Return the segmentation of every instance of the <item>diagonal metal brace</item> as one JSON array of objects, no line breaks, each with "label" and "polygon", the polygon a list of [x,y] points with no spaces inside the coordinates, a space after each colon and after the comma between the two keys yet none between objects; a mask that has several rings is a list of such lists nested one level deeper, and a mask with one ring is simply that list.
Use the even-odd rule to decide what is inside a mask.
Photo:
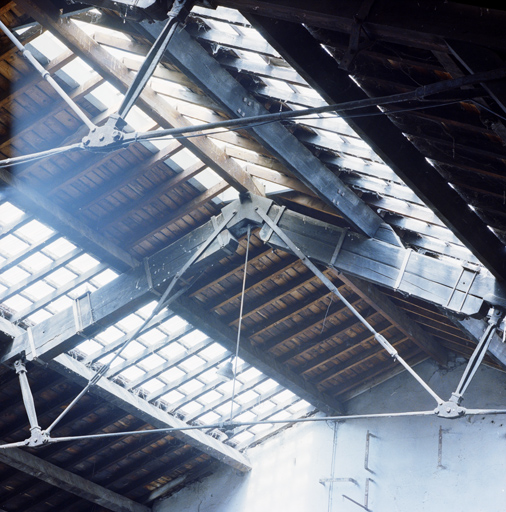
[{"label": "diagonal metal brace", "polygon": [[42,430],[38,423],[38,422],[33,395],[28,381],[26,365],[22,359],[15,361],[14,368],[19,378],[20,385],[23,401],[30,425],[30,438],[27,439],[19,444],[19,446],[39,446],[46,443],[47,436]]},{"label": "diagonal metal brace", "polygon": [[237,213],[237,210],[232,210],[224,213],[221,223],[215,227],[214,231],[210,236],[174,276],[169,285],[160,298],[155,308],[142,324],[129,336],[119,348],[112,359],[98,371],[95,374],[81,391],[45,431],[49,435],[53,429],[74,406],[88,391],[91,387],[97,384],[103,376],[107,374],[113,363],[132,340],[136,339],[139,334],[162,309],[167,306],[170,301],[175,298],[177,294],[170,295],[172,291],[179,280],[189,267],[195,263],[210,245],[228,225]]},{"label": "diagonal metal brace", "polygon": [[162,31],[148,53],[133,81],[130,85],[117,112],[110,117],[105,125],[92,128],[87,136],[83,138],[82,143],[85,148],[94,151],[106,151],[122,142],[125,136],[123,129],[126,125],[126,117],[147,84],[177,29],[187,16],[193,5],[193,0],[174,0],[172,7],[168,14],[168,19]]},{"label": "diagonal metal brace", "polygon": [[504,317],[505,313],[502,309],[497,308],[493,308],[488,323],[488,325],[473,353],[467,365],[456,390],[452,395],[451,400],[455,401],[458,405],[460,403],[466,390],[479,367],[487,351],[489,345],[496,330]]},{"label": "diagonal metal brace", "polygon": [[368,322],[340,292],[338,289],[316,266],[294,243],[278,225],[263,211],[258,206],[254,209],[260,217],[272,230],[302,262],[305,266],[315,274],[325,286],[339,298],[359,321],[374,335],[374,337],[386,351],[406,369],[436,401],[440,406],[444,401],[435,392],[411,367],[398,353],[397,351],[383,335],[375,330],[372,325]]},{"label": "diagonal metal brace", "polygon": [[150,50],[136,76],[125,95],[117,115],[115,127],[120,130],[124,127],[125,123],[124,119],[141,93],[161,59],[177,28],[190,12],[194,2],[190,0],[174,0],[171,10],[168,13],[168,20],[164,28]]}]

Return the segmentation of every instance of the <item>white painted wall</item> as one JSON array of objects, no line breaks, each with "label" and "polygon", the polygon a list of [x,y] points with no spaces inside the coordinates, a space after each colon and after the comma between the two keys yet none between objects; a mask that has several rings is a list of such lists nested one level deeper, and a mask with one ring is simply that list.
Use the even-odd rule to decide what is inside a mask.
[{"label": "white painted wall", "polygon": [[[369,509],[374,512],[506,512],[506,415],[443,420],[434,416],[347,421],[336,424],[319,423],[296,425],[247,452],[254,468],[249,475],[240,475],[225,467],[218,473],[155,505],[154,512],[316,512],[359,512],[364,509],[344,498],[343,494],[363,505],[366,481],[369,477]],[[408,374],[403,374],[359,396],[349,403],[349,413],[406,411],[432,409],[436,403]],[[482,367],[468,390],[463,406],[477,408],[506,408],[506,374]],[[436,365],[426,361],[416,369],[443,398],[448,398],[459,380],[462,367],[451,372],[439,370]],[[370,434],[369,472],[364,467],[367,430]],[[441,465],[438,464],[440,427],[442,431]],[[355,481],[319,482],[330,477]]]}]

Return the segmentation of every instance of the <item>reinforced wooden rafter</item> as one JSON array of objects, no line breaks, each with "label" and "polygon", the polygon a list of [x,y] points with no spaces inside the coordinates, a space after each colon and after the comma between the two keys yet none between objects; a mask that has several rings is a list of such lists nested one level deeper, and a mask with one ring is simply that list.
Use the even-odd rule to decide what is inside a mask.
[{"label": "reinforced wooden rafter", "polygon": [[[102,399],[143,420],[156,428],[172,428],[185,427],[186,423],[171,415],[108,379],[102,379],[93,389],[93,393]],[[233,448],[198,430],[172,431],[171,435],[222,462],[242,472],[248,472],[251,468],[248,459]],[[93,371],[66,354],[62,354],[49,363],[50,368],[60,373],[81,385],[85,384],[93,375]]]},{"label": "reinforced wooden rafter", "polygon": [[109,510],[117,512],[150,512],[151,508],[129,499],[104,487],[94,483],[73,473],[59,467],[25,451],[13,448],[13,449],[0,451],[0,462],[8,465],[16,469],[41,480],[89,501],[101,507],[105,507]]}]

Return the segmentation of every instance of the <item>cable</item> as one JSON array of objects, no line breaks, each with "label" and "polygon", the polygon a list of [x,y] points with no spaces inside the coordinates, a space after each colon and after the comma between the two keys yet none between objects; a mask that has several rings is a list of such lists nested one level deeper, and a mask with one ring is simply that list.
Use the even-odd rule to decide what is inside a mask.
[{"label": "cable", "polygon": [[478,108],[482,108],[497,116],[499,118],[505,121],[506,121],[506,117],[496,112],[492,109],[481,103],[474,102]]},{"label": "cable", "polygon": [[243,310],[245,294],[245,289],[247,274],[247,267],[248,263],[250,240],[251,230],[251,226],[249,223],[247,234],[247,240],[245,258],[244,271],[242,287],[239,317],[237,337],[236,348],[234,363],[233,375],[232,394],[231,399],[230,422],[233,418],[233,411],[235,396],[236,381],[238,360],[241,332],[242,323],[243,317]]},{"label": "cable", "polygon": [[[147,434],[154,434],[178,432],[197,430],[207,430],[211,431],[215,429],[246,427],[258,425],[292,424],[328,421],[332,421],[337,422],[342,421],[368,419],[379,419],[388,418],[434,416],[434,410],[427,410],[425,411],[418,411],[394,413],[379,413],[332,416],[297,418],[277,420],[263,420],[255,421],[218,423],[205,425],[185,425],[177,427],[171,427],[146,430],[113,432],[100,434],[95,434],[79,436],[69,436],[57,438],[46,438],[43,445],[63,442],[76,441]],[[463,413],[461,417],[476,415],[478,416],[506,414],[506,409],[468,409]],[[25,446],[29,446],[29,439],[22,441],[0,445],[0,449],[4,449]]]},{"label": "cable", "polygon": [[52,149],[40,152],[22,156],[9,158],[0,161],[0,169],[10,167],[19,164],[29,163],[35,161],[51,156],[61,154],[66,152],[84,148],[83,144],[80,142],[71,145]]},{"label": "cable", "polygon": [[[463,100],[454,100],[454,101],[431,105],[427,105],[397,110],[392,112],[382,111],[359,114],[335,114],[324,117],[317,116],[311,117],[306,117],[300,116],[302,121],[307,120],[345,119],[350,119],[388,115],[394,115],[398,113],[412,112],[414,111],[451,105],[460,103]],[[188,135],[162,135],[158,136],[153,131],[153,136],[149,138],[137,138],[136,141],[145,140],[185,140],[197,137],[207,136],[252,128],[283,121],[289,121],[290,117],[279,121],[278,119],[266,120],[262,122],[252,123],[248,125],[243,125],[236,127],[230,127],[226,129],[222,129],[209,132],[204,130],[206,133],[199,133]],[[127,146],[129,142],[125,142],[124,145]]]}]

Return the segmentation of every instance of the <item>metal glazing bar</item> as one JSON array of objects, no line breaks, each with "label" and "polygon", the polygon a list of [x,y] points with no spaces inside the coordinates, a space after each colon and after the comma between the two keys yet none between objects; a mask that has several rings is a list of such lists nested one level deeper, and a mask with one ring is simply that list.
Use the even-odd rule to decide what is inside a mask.
[{"label": "metal glazing bar", "polygon": [[90,130],[96,126],[79,107],[57,83],[51,76],[49,72],[37,61],[30,51],[26,49],[8,28],[0,21],[0,28],[15,46],[19,49],[23,56],[52,87],[57,93],[86,125]]},{"label": "metal glazing bar", "polygon": [[392,357],[405,367],[405,368],[436,401],[438,405],[444,402],[411,367],[398,353],[396,349],[387,341],[382,334],[377,332],[372,326],[339,291],[337,287],[326,277],[278,226],[262,211],[258,207],[254,209],[260,217],[280,238],[287,246],[304,264],[309,269],[318,277],[325,286],[337,296],[369,331],[373,334],[375,338]]}]

